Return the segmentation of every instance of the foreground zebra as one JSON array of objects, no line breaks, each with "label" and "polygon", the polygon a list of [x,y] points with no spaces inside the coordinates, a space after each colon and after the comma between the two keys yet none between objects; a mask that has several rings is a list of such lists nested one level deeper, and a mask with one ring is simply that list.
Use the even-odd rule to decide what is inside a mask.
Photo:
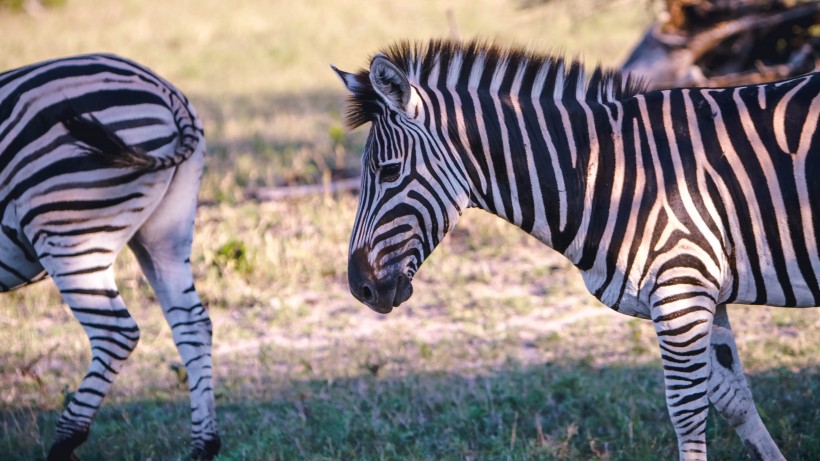
[{"label": "foreground zebra", "polygon": [[201,126],[185,96],[150,70],[116,56],[86,55],[39,63],[0,74],[0,212],[2,216],[0,240],[0,291],[7,291],[50,276],[90,338],[92,357],[89,371],[58,421],[55,440],[48,454],[48,460],[73,460],[73,450],[86,440],[93,417],[125,360],[137,344],[140,333],[117,291],[112,264],[125,243],[131,247],[159,300],[188,373],[192,408],[192,458],[212,458],[221,446],[216,430],[211,375],[211,322],[195,290],[189,261],[197,194],[203,166],[205,143]]},{"label": "foreground zebra", "polygon": [[661,349],[667,406],[677,434],[680,459],[706,460],[705,428],[709,402],[732,424],[755,459],[784,459],[757,414],[737,353],[725,306],[729,302],[786,306],[820,305],[818,234],[820,227],[820,149],[816,131],[820,106],[820,75],[734,89],[679,89],[642,94],[640,86],[616,73],[596,70],[587,81],[579,63],[486,44],[435,41],[428,44],[399,43],[373,58],[369,69],[353,74],[336,70],[350,92],[349,126],[372,123],[363,156],[362,193],[350,243],[349,280],[352,295],[378,312],[387,313],[411,296],[413,275],[467,207],[479,207],[508,220],[567,257],[581,270],[589,292],[618,312],[653,320]]}]

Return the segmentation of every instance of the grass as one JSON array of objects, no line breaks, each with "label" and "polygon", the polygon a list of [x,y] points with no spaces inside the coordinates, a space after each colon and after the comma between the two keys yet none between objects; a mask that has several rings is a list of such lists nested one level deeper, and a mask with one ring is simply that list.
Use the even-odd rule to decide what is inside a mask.
[{"label": "grass", "polygon": [[[414,298],[387,317],[374,314],[353,300],[346,288],[347,240],[355,213],[356,197],[346,194],[268,203],[248,201],[250,189],[356,176],[364,129],[349,134],[342,129],[344,94],[328,63],[350,70],[366,63],[368,55],[395,39],[437,37],[450,34],[446,11],[450,8],[463,37],[482,35],[586,56],[590,62],[619,63],[649,20],[647,3],[622,0],[606,3],[597,0],[536,2],[492,0],[335,2],[193,1],[163,2],[71,0],[33,16],[0,10],[0,69],[78,52],[110,51],[134,58],[166,76],[190,96],[205,121],[210,146],[192,260],[201,296],[208,303],[215,327],[214,350],[218,415],[224,442],[221,460],[495,460],[648,460],[674,457],[674,435],[665,410],[657,348],[651,325],[607,310],[587,293],[578,273],[557,255],[497,218],[472,209],[416,276]],[[43,459],[53,438],[53,426],[67,396],[76,388],[89,360],[88,341],[49,281],[4,295],[0,315],[0,460]],[[142,331],[142,340],[109,395],[79,456],[84,460],[176,460],[186,455],[190,421],[186,387],[167,325],[131,254],[124,253],[118,262],[120,289]],[[820,311],[734,306],[730,312],[744,363],[763,418],[788,459],[808,459],[820,451],[818,362]],[[712,414],[708,431],[712,459],[747,459],[740,442],[725,422]]]}]

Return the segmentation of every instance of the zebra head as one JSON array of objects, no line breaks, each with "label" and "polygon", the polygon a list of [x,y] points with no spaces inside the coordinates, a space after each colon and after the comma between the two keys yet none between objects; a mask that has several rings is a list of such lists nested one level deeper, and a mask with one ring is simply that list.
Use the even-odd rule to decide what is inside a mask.
[{"label": "zebra head", "polygon": [[457,157],[445,147],[447,134],[435,129],[442,120],[432,120],[442,115],[430,113],[434,103],[422,84],[412,79],[413,72],[385,55],[379,54],[372,59],[369,69],[353,74],[334,69],[341,78],[350,93],[348,123],[351,129],[370,121],[371,126],[362,157],[361,193],[349,249],[348,275],[350,289],[354,297],[379,313],[387,313],[411,297],[413,276],[425,259],[442,239],[455,225],[463,209],[468,205],[469,195],[463,167]]}]

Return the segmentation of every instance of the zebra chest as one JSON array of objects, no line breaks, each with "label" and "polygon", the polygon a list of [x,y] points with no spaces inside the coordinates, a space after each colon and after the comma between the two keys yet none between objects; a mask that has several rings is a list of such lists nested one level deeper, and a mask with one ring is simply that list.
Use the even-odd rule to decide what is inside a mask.
[{"label": "zebra chest", "polygon": [[594,267],[589,270],[581,271],[582,277],[589,292],[605,305],[620,313],[638,318],[651,319],[650,306],[644,293],[640,288],[639,281],[615,268],[613,272],[604,267]]}]

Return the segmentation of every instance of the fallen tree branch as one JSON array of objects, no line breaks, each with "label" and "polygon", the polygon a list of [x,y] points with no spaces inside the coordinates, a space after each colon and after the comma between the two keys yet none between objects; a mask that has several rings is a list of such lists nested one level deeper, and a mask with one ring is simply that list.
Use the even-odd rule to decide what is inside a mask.
[{"label": "fallen tree branch", "polygon": [[623,65],[622,70],[649,81],[651,89],[690,86],[718,86],[756,83],[799,75],[816,69],[815,59],[820,57],[820,41],[809,29],[820,20],[820,2],[815,1],[786,6],[775,1],[765,2],[740,1],[742,8],[734,10],[724,8],[711,16],[691,16],[688,23],[682,21],[687,18],[680,12],[687,8],[719,8],[718,0],[669,0],[671,19],[654,25],[649,29]]},{"label": "fallen tree branch", "polygon": [[811,70],[811,69],[820,67],[820,63],[814,61],[810,56],[810,52],[804,49],[797,53],[789,63],[778,65],[767,66],[757,62],[756,70],[718,76],[714,76],[708,80],[709,85],[720,87],[736,86],[769,82],[778,80],[801,74]]},{"label": "fallen tree branch", "polygon": [[781,24],[789,23],[802,18],[820,13],[820,3],[810,3],[805,5],[801,5],[784,11],[772,14],[756,14],[725,22],[709,30],[694,36],[689,43],[689,48],[692,54],[692,63],[696,62],[720,43],[733,36],[761,29],[768,29]]}]

